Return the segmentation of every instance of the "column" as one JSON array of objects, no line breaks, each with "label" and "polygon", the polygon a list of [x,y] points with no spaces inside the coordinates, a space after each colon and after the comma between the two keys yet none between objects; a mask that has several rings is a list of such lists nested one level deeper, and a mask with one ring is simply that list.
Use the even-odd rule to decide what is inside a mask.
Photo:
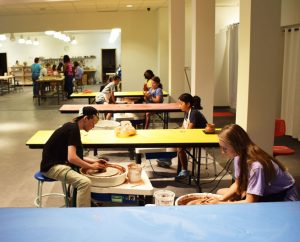
[{"label": "column", "polygon": [[215,28],[215,0],[192,0],[192,5],[191,9],[192,13],[192,48],[191,75],[191,94],[200,96],[202,101],[201,103],[203,107],[203,112],[208,122],[213,122],[213,112],[214,90],[214,70]]},{"label": "column", "polygon": [[244,0],[240,2],[240,22],[239,45],[238,79],[237,102],[237,108],[236,123],[242,126],[249,134],[252,140],[268,152],[271,153],[274,140],[274,128],[276,105],[276,99],[280,98],[280,90],[282,74],[282,37],[280,25],[281,0]]},{"label": "column", "polygon": [[185,44],[185,17],[184,13],[185,7],[185,1],[179,0],[169,0],[169,82],[170,102],[176,102],[178,98],[184,90],[184,82],[185,78],[184,74]]}]

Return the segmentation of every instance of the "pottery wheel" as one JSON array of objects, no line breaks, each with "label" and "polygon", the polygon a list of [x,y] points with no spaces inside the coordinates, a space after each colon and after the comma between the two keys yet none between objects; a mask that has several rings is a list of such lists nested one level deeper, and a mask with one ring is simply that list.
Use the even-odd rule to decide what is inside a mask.
[{"label": "pottery wheel", "polygon": [[120,173],[120,170],[114,167],[107,167],[105,172],[97,173],[92,174],[92,176],[99,177],[109,177],[114,176]]}]

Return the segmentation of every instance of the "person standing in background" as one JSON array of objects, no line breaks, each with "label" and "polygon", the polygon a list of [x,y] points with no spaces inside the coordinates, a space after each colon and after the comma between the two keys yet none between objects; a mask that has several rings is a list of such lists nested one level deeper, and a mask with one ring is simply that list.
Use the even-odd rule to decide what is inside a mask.
[{"label": "person standing in background", "polygon": [[61,62],[60,61],[57,67],[57,71],[60,73],[64,72],[63,71],[63,63]]},{"label": "person standing in background", "polygon": [[120,78],[121,80],[122,72],[121,65],[119,64],[118,68],[116,72],[116,73]]},{"label": "person standing in background", "polygon": [[70,96],[73,92],[73,78],[74,76],[73,71],[73,67],[69,56],[68,55],[64,55],[63,60],[64,64],[63,71],[64,69],[65,81],[65,91],[67,94],[67,98],[70,99]]},{"label": "person standing in background", "polygon": [[39,59],[37,56],[34,60],[34,64],[32,64],[31,69],[32,74],[33,88],[33,97],[37,97],[38,95],[39,90],[38,89],[38,85],[37,81],[39,78],[42,67],[41,66],[39,63]]}]

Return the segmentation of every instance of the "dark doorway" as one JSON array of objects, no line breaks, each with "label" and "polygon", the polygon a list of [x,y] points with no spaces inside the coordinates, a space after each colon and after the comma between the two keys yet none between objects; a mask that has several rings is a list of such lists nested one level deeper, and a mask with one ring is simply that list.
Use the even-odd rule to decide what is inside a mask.
[{"label": "dark doorway", "polygon": [[0,53],[0,75],[3,76],[5,72],[6,74],[7,72],[7,54],[5,53]]},{"label": "dark doorway", "polygon": [[102,72],[103,82],[106,82],[108,78],[111,73],[115,73],[116,71],[116,49],[102,49]]}]

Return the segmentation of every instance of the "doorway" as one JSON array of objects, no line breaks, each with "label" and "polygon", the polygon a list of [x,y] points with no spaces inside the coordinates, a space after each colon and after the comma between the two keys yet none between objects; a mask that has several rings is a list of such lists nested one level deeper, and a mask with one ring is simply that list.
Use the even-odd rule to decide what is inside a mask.
[{"label": "doorway", "polygon": [[7,54],[5,53],[0,53],[0,76],[3,76],[5,72],[6,74],[7,72]]},{"label": "doorway", "polygon": [[116,49],[102,49],[102,80],[103,82],[107,82],[109,76],[115,73],[116,71]]}]

